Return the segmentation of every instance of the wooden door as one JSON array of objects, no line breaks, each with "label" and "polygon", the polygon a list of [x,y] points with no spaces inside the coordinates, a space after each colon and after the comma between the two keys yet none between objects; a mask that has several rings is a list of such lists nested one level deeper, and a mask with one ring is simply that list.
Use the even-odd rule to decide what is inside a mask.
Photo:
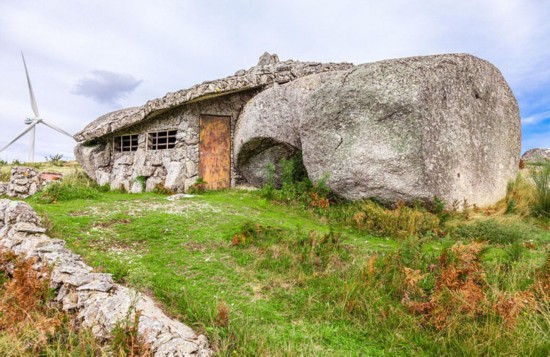
[{"label": "wooden door", "polygon": [[207,188],[213,190],[230,187],[231,169],[231,163],[230,158],[231,150],[230,117],[224,116],[201,115],[200,120],[200,129],[199,168],[199,175],[206,183]]}]

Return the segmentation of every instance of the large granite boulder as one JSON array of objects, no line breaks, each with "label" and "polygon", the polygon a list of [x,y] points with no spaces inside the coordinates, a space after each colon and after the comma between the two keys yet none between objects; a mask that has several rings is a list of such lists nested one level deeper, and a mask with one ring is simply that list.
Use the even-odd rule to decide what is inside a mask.
[{"label": "large granite boulder", "polygon": [[530,162],[542,162],[546,160],[550,160],[550,149],[535,148],[530,150],[529,150],[524,153],[521,158],[523,161]]},{"label": "large granite boulder", "polygon": [[277,182],[281,169],[279,164],[281,160],[293,156],[296,152],[301,150],[300,123],[307,99],[311,93],[339,72],[337,71],[304,77],[283,85],[277,84],[255,96],[245,105],[236,126],[234,138],[234,150],[239,155],[235,155],[238,170],[248,183],[258,186],[265,184],[268,180],[266,167],[270,163],[275,165],[275,178]]},{"label": "large granite boulder", "polygon": [[[490,63],[469,55],[457,54],[407,58],[366,64],[337,73],[303,96],[288,95],[278,99],[280,106],[293,108],[297,115],[271,115],[272,107],[260,108],[249,118],[250,112],[244,112],[242,117],[249,123],[259,119],[257,126],[248,124],[247,132],[259,132],[264,139],[293,146],[300,142],[306,169],[310,178],[316,181],[328,176],[327,182],[333,191],[346,198],[354,200],[375,197],[387,202],[423,200],[431,200],[436,196],[448,202],[467,200],[469,204],[486,205],[494,203],[504,196],[508,181],[515,177],[518,169],[521,137],[519,112],[516,100],[500,72]],[[279,93],[296,93],[298,81],[280,86]],[[236,143],[236,154],[247,147],[247,141]],[[318,84],[318,75],[312,75],[301,80]],[[247,152],[248,161],[254,161],[253,153]],[[272,135],[269,128],[282,128]],[[236,138],[246,137],[237,132]]]}]

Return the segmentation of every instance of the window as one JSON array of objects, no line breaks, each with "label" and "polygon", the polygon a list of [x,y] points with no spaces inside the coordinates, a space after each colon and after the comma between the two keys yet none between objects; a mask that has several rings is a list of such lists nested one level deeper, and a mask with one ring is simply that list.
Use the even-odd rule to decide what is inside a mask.
[{"label": "window", "polygon": [[125,152],[136,151],[138,147],[138,135],[136,134],[134,135],[128,135],[118,136],[113,138],[114,146],[114,150],[118,152]]},{"label": "window", "polygon": [[148,133],[148,137],[147,148],[151,150],[171,149],[175,147],[177,130],[171,130],[167,131],[163,131],[155,132]]}]

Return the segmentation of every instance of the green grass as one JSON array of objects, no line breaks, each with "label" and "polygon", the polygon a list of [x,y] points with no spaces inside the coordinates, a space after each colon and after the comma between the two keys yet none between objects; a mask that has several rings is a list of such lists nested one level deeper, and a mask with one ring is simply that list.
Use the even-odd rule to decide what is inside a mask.
[{"label": "green grass", "polygon": [[[213,192],[173,202],[158,194],[128,194],[96,190],[88,199],[77,199],[70,193],[53,203],[39,199],[28,200],[47,221],[50,235],[64,239],[72,250],[83,255],[90,265],[113,274],[117,280],[156,297],[170,314],[206,334],[219,355],[454,355],[475,354],[545,355],[550,349],[548,336],[549,320],[548,310],[521,315],[515,328],[505,328],[501,318],[488,310],[479,318],[452,316],[461,323],[451,329],[439,330],[425,323],[425,318],[409,311],[401,302],[404,292],[403,268],[417,269],[427,274],[421,284],[426,293],[433,290],[437,276],[432,267],[440,263],[439,257],[459,241],[489,241],[480,258],[486,273],[488,299],[494,302],[499,291],[513,292],[529,288],[548,254],[550,238],[548,223],[517,218],[512,222],[497,220],[454,221],[447,235],[421,230],[418,237],[385,238],[381,232],[403,232],[402,219],[410,226],[411,217],[427,218],[428,212],[413,214],[407,209],[397,213],[373,208],[372,204],[348,204],[332,207],[328,213],[275,203],[262,197],[260,193],[233,190]],[[353,224],[354,211],[376,213],[392,225],[386,231],[379,225]],[[526,249],[525,241],[533,246]]]}]

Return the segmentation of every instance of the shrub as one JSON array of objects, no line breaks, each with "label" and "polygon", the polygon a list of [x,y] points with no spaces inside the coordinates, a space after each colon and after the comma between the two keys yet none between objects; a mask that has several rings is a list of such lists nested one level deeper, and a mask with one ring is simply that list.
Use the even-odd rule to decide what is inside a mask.
[{"label": "shrub", "polygon": [[531,176],[534,182],[535,186],[534,194],[533,213],[536,215],[544,217],[550,217],[550,161],[546,161],[546,162],[539,166],[533,166],[531,169]]},{"label": "shrub", "polygon": [[203,179],[203,178],[199,177],[195,180],[195,183],[188,188],[187,192],[191,194],[198,194],[206,192],[208,183]]},{"label": "shrub", "polygon": [[9,170],[7,171],[0,170],[0,182],[7,182],[9,181],[11,176],[11,172]]},{"label": "shrub", "polygon": [[54,203],[60,201],[68,201],[78,199],[96,199],[104,189],[100,188],[95,181],[91,180],[87,175],[81,172],[76,172],[71,174],[66,175],[61,182],[55,182],[47,185],[44,189],[33,196],[31,196],[30,200],[42,203]]},{"label": "shrub", "polygon": [[461,224],[453,230],[453,237],[460,239],[486,241],[496,244],[511,244],[517,242],[521,242],[530,239],[533,235],[533,231],[532,227],[527,227],[518,223],[503,223],[493,219],[488,219],[484,220],[480,220],[470,223]]},{"label": "shrub", "polygon": [[429,232],[437,231],[440,225],[440,219],[435,215],[426,211],[409,207],[400,202],[395,209],[388,209],[373,201],[368,200],[362,202],[352,217],[352,224],[357,228],[364,229],[381,236],[387,236],[401,238],[405,238],[409,236],[414,236],[423,235]]},{"label": "shrub", "polygon": [[531,214],[531,206],[533,205],[534,193],[533,185],[520,173],[519,173],[515,180],[509,182],[507,188],[507,193],[504,201],[505,203],[505,214],[517,214],[521,216],[527,216]]},{"label": "shrub", "polygon": [[62,160],[63,156],[62,154],[57,154],[53,155],[47,156],[45,158],[48,163],[49,161],[52,165],[57,166],[62,166],[66,163],[64,162],[66,161]]}]

